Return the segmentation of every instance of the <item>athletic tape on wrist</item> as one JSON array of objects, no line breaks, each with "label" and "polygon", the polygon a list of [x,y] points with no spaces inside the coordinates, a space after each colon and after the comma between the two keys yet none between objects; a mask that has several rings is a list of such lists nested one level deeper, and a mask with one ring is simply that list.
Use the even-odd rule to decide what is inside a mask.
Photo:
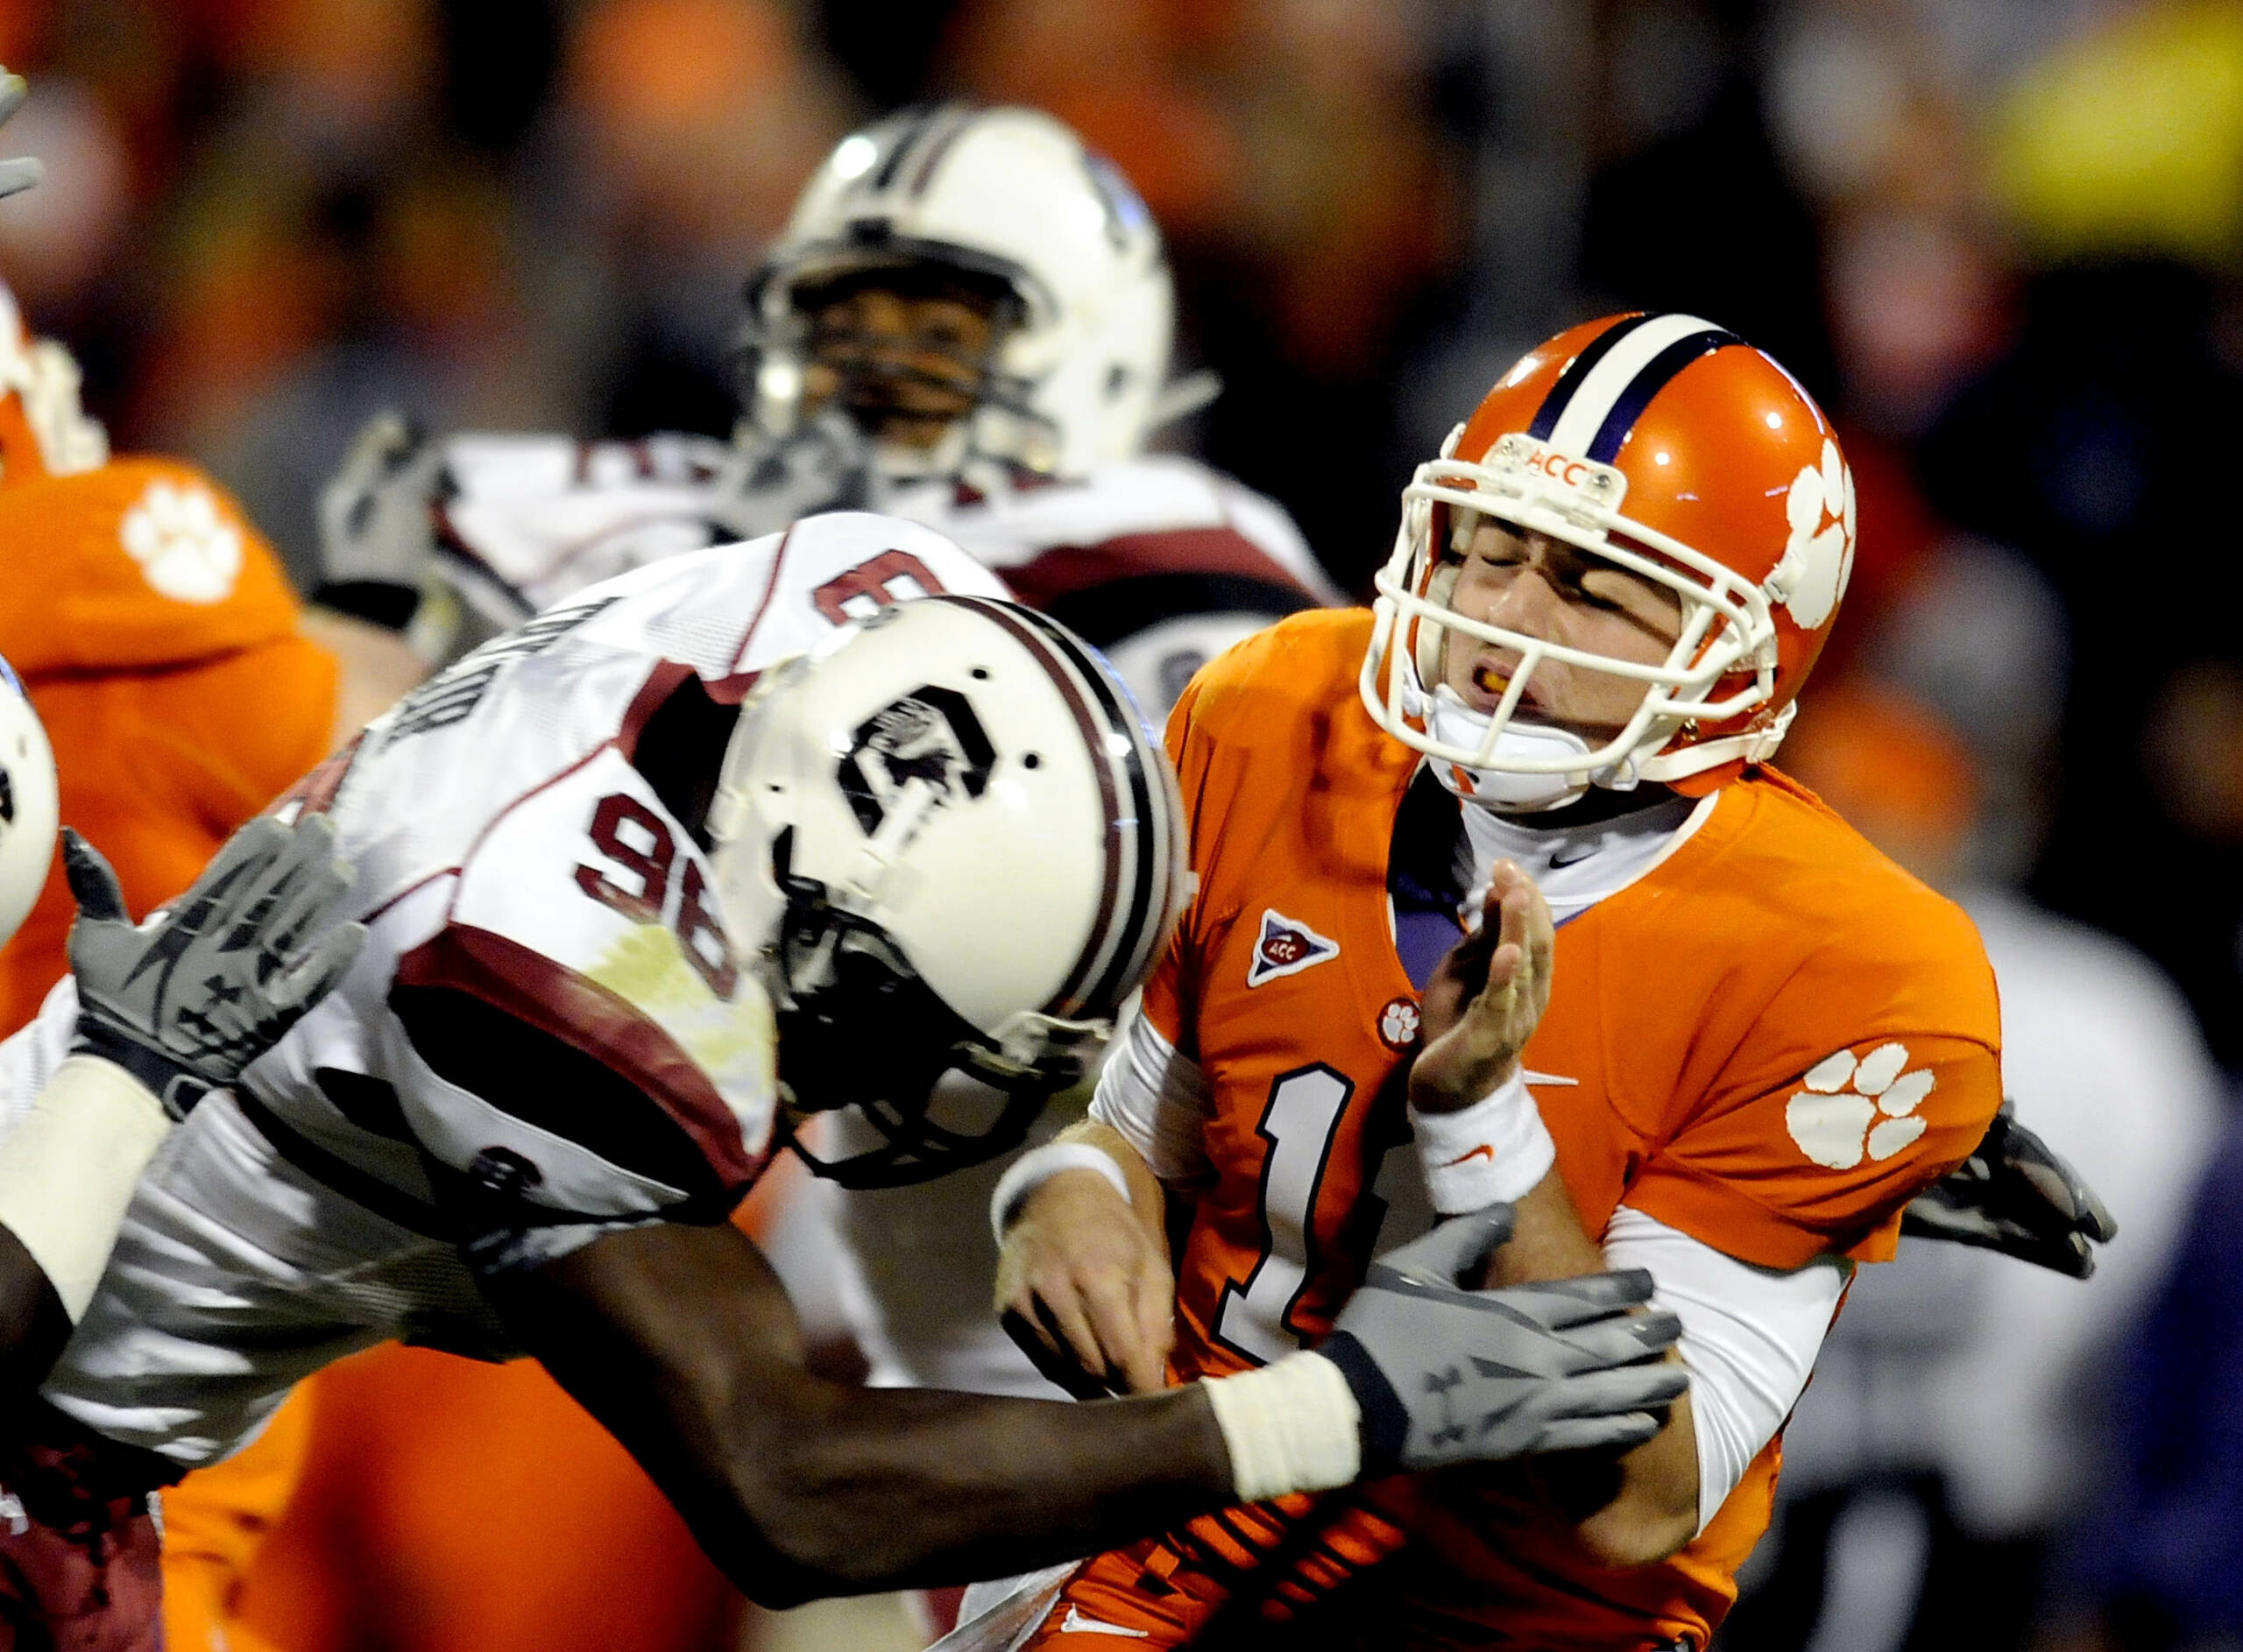
[{"label": "athletic tape on wrist", "polygon": [[44,1271],[74,1324],[82,1316],[106,1265],[127,1204],[141,1175],[169,1133],[172,1122],[156,1098],[122,1068],[96,1057],[74,1055],[58,1067],[17,1128],[0,1146],[0,1218]]},{"label": "athletic tape on wrist", "polygon": [[1285,1494],[1329,1489],[1354,1482],[1362,1466],[1361,1409],[1347,1377],[1334,1362],[1313,1352],[1291,1354],[1259,1370],[1202,1380],[1228,1451],[1237,1499],[1244,1504]]},{"label": "athletic tape on wrist", "polygon": [[991,1196],[990,1216],[993,1231],[999,1244],[1002,1245],[1007,1229],[1030,1196],[1051,1177],[1067,1169],[1088,1169],[1103,1176],[1127,1204],[1134,1204],[1125,1174],[1111,1155],[1085,1142],[1051,1142],[1023,1154],[1008,1168]]},{"label": "athletic tape on wrist", "polygon": [[1412,1105],[1407,1111],[1434,1210],[1443,1215],[1467,1213],[1497,1202],[1516,1202],[1539,1183],[1555,1163],[1555,1148],[1520,1069],[1514,1069],[1513,1075],[1476,1104],[1454,1112],[1423,1113]]}]

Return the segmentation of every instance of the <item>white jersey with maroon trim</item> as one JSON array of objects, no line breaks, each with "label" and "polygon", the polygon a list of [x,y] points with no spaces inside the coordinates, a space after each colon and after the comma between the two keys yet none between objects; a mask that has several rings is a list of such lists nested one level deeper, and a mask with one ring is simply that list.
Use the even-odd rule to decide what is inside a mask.
[{"label": "white jersey with maroon trim", "polygon": [[1017,599],[1058,618],[1104,652],[1140,702],[1156,718],[1164,717],[1199,666],[1233,644],[1292,611],[1343,602],[1282,506],[1193,459],[1173,455],[1150,455],[1099,466],[1080,478],[1056,480],[1022,472],[979,478],[973,485],[948,480],[905,484],[881,495],[881,509],[943,531],[1003,577]]},{"label": "white jersey with maroon trim", "polygon": [[[1192,459],[1157,454],[1100,466],[1082,478],[1064,481],[983,465],[972,484],[946,478],[875,488],[877,509],[945,533],[1003,577],[1017,599],[1051,613],[1104,651],[1148,713],[1162,717],[1198,666],[1242,637],[1291,611],[1342,601],[1282,506]],[[739,534],[770,531],[840,484],[829,448],[783,449],[767,464],[704,437],[660,436],[633,442],[582,442],[565,437],[466,434],[444,441],[438,515],[441,573],[480,614],[511,625],[611,575]]]},{"label": "white jersey with maroon trim", "polygon": [[[245,1075],[239,1094],[214,1094],[173,1134],[135,1195],[109,1271],[46,1394],[96,1430],[193,1465],[230,1451],[256,1430],[295,1380],[355,1349],[399,1337],[487,1358],[513,1352],[464,1265],[464,1245],[534,1262],[624,1225],[719,1218],[757,1175],[772,1143],[775,1086],[771,1009],[752,974],[737,965],[692,815],[645,753],[677,706],[698,705],[705,731],[768,665],[815,646],[852,615],[936,589],[1001,596],[995,578],[952,545],[915,524],[856,513],[812,519],[773,539],[678,557],[597,587],[471,655],[411,695],[300,789],[299,801],[333,818],[370,942],[344,983]],[[0,1095],[16,1117],[66,1049],[75,999],[67,981],[31,1027],[0,1047]],[[713,782],[720,746],[698,765]]]},{"label": "white jersey with maroon trim", "polygon": [[671,556],[781,528],[782,521],[744,522],[723,506],[739,492],[735,450],[711,438],[670,434],[630,441],[581,441],[560,436],[465,434],[443,439],[438,497],[433,501],[439,570],[488,626],[506,630],[598,582]]}]

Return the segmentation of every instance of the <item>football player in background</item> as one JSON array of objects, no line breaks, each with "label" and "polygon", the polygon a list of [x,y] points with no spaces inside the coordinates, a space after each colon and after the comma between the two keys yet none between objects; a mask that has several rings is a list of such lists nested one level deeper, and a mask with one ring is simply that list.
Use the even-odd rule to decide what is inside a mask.
[{"label": "football player in background", "polygon": [[[1065,1083],[1167,940],[1185,885],[1174,775],[1106,667],[1063,626],[987,596],[996,581],[939,535],[892,519],[844,513],[639,570],[494,641],[417,690],[299,787],[293,807],[331,821],[368,938],[343,984],[230,1089],[206,1097],[133,1195],[113,1259],[0,1475],[25,1513],[0,1557],[72,1546],[91,1571],[60,1601],[26,1565],[0,1565],[12,1613],[93,1649],[157,1644],[146,1592],[105,1588],[102,1561],[145,1552],[145,1493],[242,1444],[304,1374],[393,1337],[484,1358],[531,1352],[632,1450],[739,1585],[768,1602],[1018,1569],[1143,1532],[1197,1510],[1409,1468],[1646,1438],[1682,1387],[1671,1315],[1636,1312],[1650,1278],[1623,1273],[1487,1294],[1458,1288],[1508,1232],[1500,1208],[1439,1229],[1367,1279],[1322,1351],[1221,1382],[1090,1409],[950,1394],[866,1392],[809,1373],[783,1290],[725,1215],[800,1113],[853,1104],[882,1138],[838,1170],[931,1175],[1007,1140]],[[34,1091],[67,1051],[77,1004],[67,984],[0,1053],[0,1094]],[[837,622],[831,599],[900,567],[926,596],[859,627]],[[980,1128],[927,1105],[950,1072],[978,1084]],[[1457,1387],[1486,1423],[1464,1438],[1431,1397]]]},{"label": "football player in background", "polygon": [[[134,928],[116,872],[74,832],[66,843],[67,879],[78,911],[69,935],[69,962],[78,1007],[66,1058],[36,1091],[13,1095],[0,1150],[0,1390],[11,1429],[85,1309],[106,1262],[135,1181],[176,1124],[209,1090],[233,1083],[243,1065],[268,1048],[347,971],[364,937],[357,924],[329,928],[350,884],[349,872],[331,858],[332,830],[318,821],[291,830],[261,821],[237,834],[171,910]],[[14,670],[0,657],[0,951],[5,951],[45,887],[60,817],[60,785],[48,738]],[[26,342],[14,328],[11,309],[0,329],[12,352],[0,357],[10,398],[0,424],[10,427],[17,480],[45,471],[49,435],[68,453],[74,376],[58,348]],[[49,1551],[30,1564],[56,1566],[42,1584],[65,1599],[91,1577],[70,1552]],[[32,186],[42,174],[36,159],[0,160],[0,197]],[[119,1583],[156,1585],[152,1551],[117,1568]],[[0,68],[0,124],[21,104],[23,80]]]},{"label": "football player in background", "polygon": [[[745,413],[732,444],[683,434],[590,444],[559,436],[463,434],[421,443],[395,419],[371,426],[322,505],[327,603],[393,625],[433,659],[446,658],[613,573],[718,541],[768,532],[810,510],[860,503],[938,528],[999,574],[1016,597],[1058,617],[1106,652],[1142,706],[1159,717],[1204,660],[1287,612],[1340,599],[1282,507],[1189,457],[1145,451],[1160,428],[1207,392],[1203,380],[1173,378],[1174,295],[1157,227],[1125,180],[1058,122],[1035,110],[946,106],[902,115],[846,138],[821,166],[749,289],[744,354]],[[312,1503],[348,1512],[291,1535],[268,1574],[272,1619],[352,1619],[415,1592],[416,1649],[542,1644],[594,1614],[614,1613],[603,1633],[655,1652],[716,1610],[712,1577],[672,1538],[658,1498],[577,1411],[528,1371],[431,1373],[426,1358],[399,1350],[350,1374],[351,1401],[320,1426]],[[987,1311],[996,1253],[983,1213],[1002,1158],[896,1190],[808,1184],[784,1191],[778,1238],[809,1314],[862,1347],[875,1382],[1056,1397]],[[481,1443],[513,1497],[548,1511],[535,1543],[513,1542],[459,1493],[456,1457],[421,1446],[431,1381],[441,1380],[461,1435]],[[916,587],[898,568],[829,598],[849,615]],[[1039,1119],[1032,1140],[1047,1140],[1081,1112],[1079,1098]],[[846,1152],[862,1127],[843,1113],[825,1122]],[[215,1491],[191,1481],[169,1506],[191,1510]],[[380,1582],[364,1557],[371,1548],[399,1579]]]},{"label": "football player in background", "polygon": [[[1068,1580],[1032,1644],[1107,1648],[1116,1633],[1168,1646],[1264,1635],[1277,1616],[1335,1644],[1702,1649],[1734,1595],[1733,1574],[1767,1521],[1779,1434],[1857,1263],[1889,1258],[1906,1205],[1977,1148],[2002,1101],[1992,977],[1971,923],[1768,766],[1836,612],[1854,547],[1853,484],[1827,420],[1775,362],[1691,316],[1631,314],[1579,325],[1522,359],[1412,484],[1376,614],[1300,615],[1221,658],[1185,694],[1169,731],[1192,810],[1196,899],[1075,1139],[1015,1167],[994,1213],[1009,1225],[1000,1300],[1048,1359],[1120,1391],[1257,1366],[1313,1342],[1415,1186],[1442,1212],[1516,1198],[1520,1227],[1490,1277],[1644,1266],[1680,1317],[1692,1388],[1653,1441],[1601,1464],[1390,1483],[1343,1497],[1235,1511],[1093,1561]],[[1160,1214],[1170,1198],[1190,1214],[1172,1266]],[[1071,1154],[1107,1154],[1129,1196]]]},{"label": "football player in background", "polygon": [[1283,614],[1340,598],[1282,507],[1191,458],[1146,451],[1157,433],[1214,393],[1207,375],[1173,379],[1174,294],[1158,229],[1125,178],[1055,119],[1033,109],[950,105],[909,111],[845,138],[804,188],[789,225],[749,285],[742,348],[744,412],[731,443],[677,434],[590,444],[563,436],[460,434],[423,442],[392,415],[370,424],[322,506],[323,602],[399,628],[433,660],[447,659],[601,578],[706,543],[756,536],[821,509],[869,508],[936,526],[1003,575],[1017,597],[1064,619],[1107,654],[1144,706],[1164,710],[1203,660]]}]

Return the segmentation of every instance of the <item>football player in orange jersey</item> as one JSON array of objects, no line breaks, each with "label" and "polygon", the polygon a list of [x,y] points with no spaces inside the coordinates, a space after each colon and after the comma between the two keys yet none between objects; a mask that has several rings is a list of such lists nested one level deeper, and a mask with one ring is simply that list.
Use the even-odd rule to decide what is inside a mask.
[{"label": "football player in orange jersey", "polygon": [[[1419,1479],[1233,1511],[1088,1564],[1069,1579],[1031,1644],[1107,1651],[1115,1633],[1167,1645],[1221,1641],[1282,1616],[1332,1644],[1702,1649],[1734,1595],[1733,1574],[1767,1521],[1780,1431],[1856,1264],[1890,1256],[1906,1205],[1977,1149],[2000,1104],[1998,1014],[1991,972],[1970,922],[1768,766],[1837,609],[1854,549],[1853,484],[1826,417],[1774,360],[1690,316],[1628,314],[1574,327],[1521,360],[1413,481],[1376,611],[1297,615],[1205,669],[1168,730],[1189,802],[1198,894],[1070,1153],[1022,1161],[992,1208],[1007,1240],[998,1304],[1051,1366],[1126,1388],[1250,1366],[1318,1341],[1368,1258],[1417,1216],[1516,1199],[1518,1230],[1490,1267],[1500,1280],[1640,1265],[1680,1320],[1691,1387],[1657,1437],[1613,1461]],[[1082,1165],[1086,1147],[1111,1157],[1118,1179]]]}]

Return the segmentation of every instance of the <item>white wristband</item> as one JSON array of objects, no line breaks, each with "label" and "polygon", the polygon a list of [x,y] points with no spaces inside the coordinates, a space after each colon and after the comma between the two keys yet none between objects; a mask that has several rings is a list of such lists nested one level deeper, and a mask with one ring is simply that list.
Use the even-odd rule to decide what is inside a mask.
[{"label": "white wristband", "polygon": [[1555,1162],[1555,1147],[1519,1069],[1483,1099],[1459,1112],[1427,1114],[1412,1106],[1407,1112],[1434,1210],[1440,1214],[1459,1214],[1522,1197],[1545,1177]]},{"label": "white wristband", "polygon": [[1091,1145],[1079,1142],[1051,1142],[1023,1154],[1007,1169],[991,1196],[990,1216],[993,1232],[1001,1246],[1007,1229],[1029,1197],[1051,1177],[1067,1169],[1088,1169],[1103,1176],[1127,1204],[1134,1204],[1124,1171],[1110,1154]]},{"label": "white wristband", "polygon": [[120,1224],[140,1175],[170,1132],[172,1121],[154,1096],[118,1066],[99,1058],[76,1055],[62,1061],[0,1149],[0,1218],[46,1274],[74,1324],[82,1317],[108,1261]]},{"label": "white wristband", "polygon": [[1361,1409],[1346,1377],[1335,1363],[1311,1352],[1288,1355],[1258,1370],[1201,1381],[1225,1439],[1239,1501],[1254,1502],[1289,1493],[1325,1490],[1352,1483],[1361,1470]]}]

